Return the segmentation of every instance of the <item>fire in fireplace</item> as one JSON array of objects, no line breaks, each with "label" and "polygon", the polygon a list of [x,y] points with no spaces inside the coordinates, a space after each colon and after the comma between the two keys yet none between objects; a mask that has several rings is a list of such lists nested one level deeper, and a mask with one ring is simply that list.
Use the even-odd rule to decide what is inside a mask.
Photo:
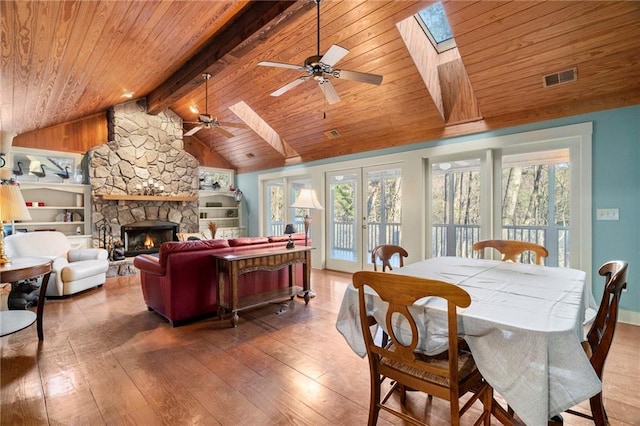
[{"label": "fire in fireplace", "polygon": [[139,254],[146,254],[157,253],[162,243],[168,241],[177,241],[177,232],[179,224],[171,222],[159,221],[140,221],[121,226],[121,238],[124,244],[124,256],[135,256]]}]

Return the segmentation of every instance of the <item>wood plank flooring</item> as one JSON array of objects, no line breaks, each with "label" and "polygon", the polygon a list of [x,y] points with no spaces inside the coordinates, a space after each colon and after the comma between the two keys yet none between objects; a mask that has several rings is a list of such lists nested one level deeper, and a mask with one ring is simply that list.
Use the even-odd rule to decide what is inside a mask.
[{"label": "wood plank flooring", "polygon": [[[214,318],[175,328],[157,314],[148,311],[143,301],[138,275],[109,278],[104,286],[67,299],[47,301],[45,306],[44,341],[38,344],[35,326],[0,339],[2,353],[0,368],[0,425],[365,425],[367,421],[369,390],[368,363],[353,353],[335,327],[336,316],[351,275],[313,269],[312,286],[318,295],[306,306],[300,298],[291,305],[275,305],[240,313],[239,327],[231,328],[228,320],[219,321]],[[605,397],[611,425],[640,425],[640,327],[620,323],[605,373]],[[420,395],[410,394],[407,410],[419,414],[432,425],[449,424],[448,406],[436,399],[429,403]],[[564,414],[566,426],[589,425],[589,421]],[[382,412],[379,425],[402,424],[399,419]],[[466,415],[462,424],[472,424]]]}]

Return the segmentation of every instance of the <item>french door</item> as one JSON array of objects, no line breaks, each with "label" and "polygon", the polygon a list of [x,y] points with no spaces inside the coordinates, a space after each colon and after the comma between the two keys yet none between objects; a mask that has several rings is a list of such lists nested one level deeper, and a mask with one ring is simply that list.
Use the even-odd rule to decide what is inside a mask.
[{"label": "french door", "polygon": [[401,189],[402,183],[400,167],[386,165],[375,167],[349,169],[326,173],[327,201],[327,243],[326,264],[328,269],[350,272],[372,268],[370,261],[371,250],[378,244],[394,244],[401,245]]}]

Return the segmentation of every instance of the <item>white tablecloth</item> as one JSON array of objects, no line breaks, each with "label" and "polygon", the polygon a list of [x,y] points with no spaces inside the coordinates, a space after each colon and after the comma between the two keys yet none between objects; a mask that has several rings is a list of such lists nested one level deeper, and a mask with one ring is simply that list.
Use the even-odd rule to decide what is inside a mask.
[{"label": "white tablecloth", "polygon": [[[457,284],[470,294],[472,302],[468,308],[459,310],[459,331],[468,343],[479,369],[488,382],[500,393],[527,425],[547,425],[549,418],[598,393],[601,388],[601,383],[591,366],[579,343],[583,340],[583,322],[587,298],[591,292],[585,286],[586,273],[578,270],[478,259],[447,257],[437,257],[395,269],[393,273],[430,278]],[[427,354],[436,354],[446,349],[446,319],[443,315],[444,305],[426,297],[417,302],[410,311],[427,330],[428,342],[420,342],[420,346]],[[364,358],[366,353],[359,321],[357,292],[351,284],[346,290],[336,324],[337,328],[355,352]],[[384,324],[385,304],[372,294],[367,307],[380,323]]]}]

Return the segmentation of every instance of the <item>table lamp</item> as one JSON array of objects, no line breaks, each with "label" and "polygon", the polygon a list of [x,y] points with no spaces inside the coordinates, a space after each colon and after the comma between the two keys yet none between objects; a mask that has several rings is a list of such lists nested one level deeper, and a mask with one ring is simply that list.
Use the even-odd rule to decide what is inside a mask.
[{"label": "table lamp", "polygon": [[292,238],[292,234],[296,232],[295,228],[293,224],[287,224],[285,228],[284,233],[289,235],[289,239],[286,248],[288,249],[292,249],[296,246]]},{"label": "table lamp", "polygon": [[2,227],[0,234],[0,264],[11,264],[10,259],[7,258],[4,248],[4,222],[9,222],[17,220],[31,220],[31,217],[27,208],[19,186],[15,184],[0,184],[0,225]]},{"label": "table lamp", "polygon": [[323,208],[318,200],[314,189],[303,188],[295,201],[295,202],[290,206],[294,208],[307,209],[307,212],[304,217],[305,245],[307,247],[308,234],[311,221],[311,218],[308,211],[310,209],[317,209],[322,210]]}]

